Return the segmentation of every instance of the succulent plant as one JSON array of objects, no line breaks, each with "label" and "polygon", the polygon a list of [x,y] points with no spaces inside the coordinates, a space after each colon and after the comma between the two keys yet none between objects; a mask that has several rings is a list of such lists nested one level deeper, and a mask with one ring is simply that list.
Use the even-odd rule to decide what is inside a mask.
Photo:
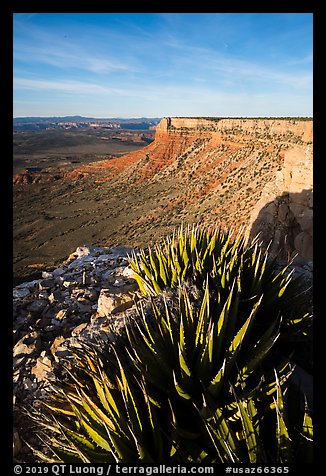
[{"label": "succulent plant", "polygon": [[147,295],[154,296],[166,289],[175,289],[183,283],[189,281],[201,290],[208,283],[210,291],[215,297],[210,304],[212,312],[219,312],[225,303],[230,299],[231,290],[233,295],[232,304],[237,303],[237,317],[248,316],[254,305],[259,304],[256,321],[259,323],[253,332],[257,334],[257,340],[261,334],[260,324],[267,330],[267,322],[272,326],[279,320],[280,326],[280,341],[290,341],[305,340],[312,320],[306,304],[306,296],[301,290],[300,278],[293,278],[293,270],[289,271],[290,263],[282,268],[278,266],[276,260],[269,257],[268,250],[264,250],[257,238],[248,243],[242,232],[236,233],[218,228],[208,228],[201,225],[179,229],[161,245],[157,245],[154,249],[142,250],[139,255],[133,254],[130,264],[142,292]]},{"label": "succulent plant", "polygon": [[[195,227],[178,231],[162,245],[133,257],[132,264],[143,295],[125,321],[126,337],[122,344],[115,341],[104,347],[90,346],[75,350],[74,366],[68,365],[65,378],[55,382],[51,400],[43,404],[42,411],[31,413],[43,444],[43,450],[35,450],[38,457],[54,461],[115,462],[171,463],[196,462],[286,463],[304,457],[311,461],[312,420],[303,398],[296,395],[291,384],[293,342],[298,338],[304,340],[312,318],[302,307],[298,283],[285,268],[278,270],[256,239],[248,245],[241,234],[234,235],[224,231]],[[44,452],[44,444],[50,450]]]},{"label": "succulent plant", "polygon": [[312,443],[312,421],[307,409],[290,426],[286,419],[286,407],[291,405],[291,401],[285,401],[287,377],[284,372],[275,373],[274,381],[255,394],[239,397],[230,383],[225,383],[232,396],[232,403],[212,409],[202,394],[203,407],[199,408],[191,399],[184,400],[181,406],[168,392],[164,395],[160,392],[160,402],[155,397],[155,386],[151,389],[152,384],[146,381],[146,375],[142,375],[117,356],[115,362],[109,361],[97,349],[88,346],[75,352],[73,368],[69,371],[70,379],[55,384],[50,400],[43,403],[41,409],[32,413],[42,445],[32,449],[40,461],[98,463],[121,462],[129,464],[142,463],[168,463],[175,464],[188,462],[205,463],[223,462],[256,463],[287,463],[295,461],[298,455],[310,455]]},{"label": "succulent plant", "polygon": [[[197,402],[201,401],[203,392],[209,400],[219,402],[227,400],[228,388],[227,382],[231,382],[235,391],[250,392],[267,379],[268,372],[273,370],[274,358],[271,365],[266,365],[268,355],[280,336],[280,318],[271,324],[259,323],[258,315],[261,299],[247,311],[247,315],[239,312],[239,299],[235,284],[231,289],[227,301],[219,303],[219,309],[210,294],[207,283],[202,299],[191,301],[186,289],[180,289],[178,300],[174,294],[168,298],[153,300],[145,307],[138,303],[139,319],[130,319],[126,329],[130,345],[129,355],[133,364],[142,374],[146,374],[146,379],[165,392],[169,389],[184,399]],[[277,364],[284,368],[284,356]],[[262,331],[257,339],[257,327]]]},{"label": "succulent plant", "polygon": [[166,459],[171,451],[171,443],[164,435],[164,431],[158,436],[159,425],[158,414],[160,410],[150,399],[146,390],[146,381],[141,377],[138,381],[135,374],[127,370],[116,353],[115,349],[111,349],[110,360],[106,361],[108,354],[102,356],[98,348],[84,345],[81,349],[73,350],[74,366],[68,372],[69,378],[55,384],[49,400],[43,403],[41,409],[29,413],[37,425],[39,438],[43,441],[43,451],[34,448],[35,454],[42,460],[49,462],[65,461],[70,462],[118,462],[131,463],[137,461],[152,463]]}]

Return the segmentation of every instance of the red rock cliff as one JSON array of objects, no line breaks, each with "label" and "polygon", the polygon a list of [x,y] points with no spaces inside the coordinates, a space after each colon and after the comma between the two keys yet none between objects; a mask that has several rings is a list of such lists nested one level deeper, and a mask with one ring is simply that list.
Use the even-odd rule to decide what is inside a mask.
[{"label": "red rock cliff", "polygon": [[176,189],[182,189],[181,183],[186,193],[176,195],[175,206],[180,210],[180,203],[185,216],[190,207],[194,207],[202,221],[219,221],[229,226],[245,225],[252,235],[260,232],[261,236],[266,242],[273,240],[272,252],[286,258],[297,254],[300,259],[312,260],[312,192],[313,120],[283,119],[221,119],[199,118],[167,118],[162,119],[156,130],[155,141],[138,154],[143,153],[143,159],[134,164],[129,171],[133,176],[133,180],[167,180],[174,179]]},{"label": "red rock cliff", "polygon": [[[127,229],[144,234],[144,230],[156,228],[158,237],[169,227],[188,222],[203,222],[235,227],[245,226],[249,235],[259,232],[265,241],[273,240],[273,252],[288,257],[296,253],[304,259],[312,260],[312,156],[313,120],[282,119],[196,118],[166,117],[157,125],[154,142],[140,150],[106,161],[100,161],[88,166],[78,168],[63,179],[70,180],[91,179],[98,183],[108,183],[113,194],[114,187],[123,184],[126,188],[137,192],[137,213],[126,210]],[[28,180],[33,182],[33,176]]]}]

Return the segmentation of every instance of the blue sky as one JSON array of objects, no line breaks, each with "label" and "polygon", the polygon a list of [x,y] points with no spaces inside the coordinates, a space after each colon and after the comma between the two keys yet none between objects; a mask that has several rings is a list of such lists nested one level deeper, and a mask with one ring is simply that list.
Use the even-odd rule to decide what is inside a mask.
[{"label": "blue sky", "polygon": [[309,13],[66,13],[15,13],[14,18],[14,117],[31,116],[79,115],[93,117],[225,116],[312,116],[312,31],[313,15]]}]

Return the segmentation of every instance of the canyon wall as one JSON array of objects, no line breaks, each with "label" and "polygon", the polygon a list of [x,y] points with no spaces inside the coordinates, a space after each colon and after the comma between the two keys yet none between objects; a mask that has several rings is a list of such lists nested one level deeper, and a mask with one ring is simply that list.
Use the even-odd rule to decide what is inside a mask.
[{"label": "canyon wall", "polygon": [[[186,143],[191,142],[199,138],[207,138],[210,144],[218,148],[224,143],[232,142],[234,146],[238,145],[241,149],[245,144],[252,143],[257,149],[257,142],[265,145],[265,152],[270,152],[274,148],[278,149],[278,157],[270,159],[278,162],[277,167],[269,177],[265,185],[255,183],[255,188],[261,188],[256,202],[250,204],[250,217],[246,219],[247,233],[252,237],[259,233],[261,239],[267,244],[271,241],[271,253],[285,259],[296,256],[305,260],[313,260],[313,203],[312,199],[313,191],[313,120],[281,119],[240,119],[198,118],[163,118],[157,127],[156,140],[167,145],[173,143]],[[254,171],[259,166],[260,157],[252,157],[251,166]],[[250,180],[242,185],[249,187]],[[235,195],[234,202],[238,201]],[[232,198],[230,203],[232,207]]]},{"label": "canyon wall", "polygon": [[313,190],[312,145],[309,144],[305,147],[293,146],[284,153],[284,160],[282,169],[275,174],[275,180],[265,185],[262,191],[261,197],[253,209],[250,219],[249,228],[252,237],[258,232],[265,243],[271,242],[271,254],[287,258],[297,255],[297,259],[313,260]]},{"label": "canyon wall", "polygon": [[199,223],[237,229],[246,229],[247,236],[254,236],[258,233],[266,245],[271,241],[270,250],[281,259],[296,258],[311,262],[313,255],[312,243],[313,217],[312,199],[313,185],[313,121],[308,119],[181,118],[165,117],[157,126],[154,141],[146,147],[125,155],[95,162],[67,171],[32,172],[15,180],[14,193],[14,269],[17,274],[24,274],[27,266],[39,266],[60,261],[81,243],[102,246],[145,246],[154,244],[182,224]]},{"label": "canyon wall", "polygon": [[156,132],[188,131],[205,132],[209,131],[224,134],[229,132],[234,133],[238,132],[256,136],[260,134],[286,134],[290,137],[296,138],[308,142],[312,140],[312,120],[272,118],[265,119],[261,118],[208,118],[168,117],[164,117],[156,127]]}]

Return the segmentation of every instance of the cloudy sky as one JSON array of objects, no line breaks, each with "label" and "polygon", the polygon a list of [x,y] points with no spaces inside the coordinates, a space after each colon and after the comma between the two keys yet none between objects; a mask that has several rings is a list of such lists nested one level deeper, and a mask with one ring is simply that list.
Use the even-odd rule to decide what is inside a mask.
[{"label": "cloudy sky", "polygon": [[227,116],[312,116],[312,13],[306,13],[110,13],[15,13],[14,18],[14,117],[31,116],[79,115],[93,117]]}]

